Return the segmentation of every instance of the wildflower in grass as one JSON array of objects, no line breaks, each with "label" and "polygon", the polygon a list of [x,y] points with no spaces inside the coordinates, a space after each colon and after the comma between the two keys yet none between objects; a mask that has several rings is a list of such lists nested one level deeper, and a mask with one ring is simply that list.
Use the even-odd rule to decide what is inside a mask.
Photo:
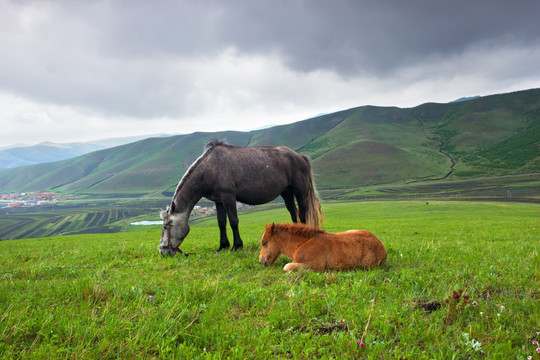
[{"label": "wildflower in grass", "polygon": [[455,322],[459,316],[459,313],[463,310],[464,306],[468,304],[469,296],[463,294],[463,289],[461,289],[452,291],[452,297],[449,297],[444,301],[449,304],[446,319],[446,324],[451,324]]},{"label": "wildflower in grass", "polygon": [[488,341],[493,341],[492,337],[488,337]]},{"label": "wildflower in grass", "polygon": [[349,347],[352,345],[349,343],[347,343],[346,346]]},{"label": "wildflower in grass", "polygon": [[365,343],[361,342],[360,345],[361,348],[365,348],[366,344],[365,346]]},{"label": "wildflower in grass", "polygon": [[475,300],[474,302],[473,300],[472,305],[476,307],[478,304]]},{"label": "wildflower in grass", "polygon": [[540,354],[540,347],[536,349],[536,352]]},{"label": "wildflower in grass", "polygon": [[151,300],[152,302],[154,298],[151,294],[149,297],[150,302]]},{"label": "wildflower in grass", "polygon": [[[473,338],[471,340],[469,333],[463,333],[463,335],[465,339],[466,344],[471,347],[474,351],[482,351],[481,347],[482,345],[482,343]],[[484,342],[483,342],[484,344],[486,343]]]},{"label": "wildflower in grass", "polygon": [[535,340],[533,340],[532,343],[534,345],[538,345],[539,343]]}]

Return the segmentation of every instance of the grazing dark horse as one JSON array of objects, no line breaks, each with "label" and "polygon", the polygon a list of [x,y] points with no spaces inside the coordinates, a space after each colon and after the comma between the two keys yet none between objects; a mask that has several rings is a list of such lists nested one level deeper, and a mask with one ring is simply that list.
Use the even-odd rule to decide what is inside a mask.
[{"label": "grazing dark horse", "polygon": [[[178,185],[170,206],[161,212],[163,227],[159,249],[161,254],[175,255],[180,245],[190,230],[188,221],[191,212],[199,200],[203,197],[215,202],[220,233],[220,245],[218,250],[229,249],[230,245],[226,231],[227,216],[233,232],[233,251],[244,246],[238,230],[237,201],[251,205],[268,203],[281,195],[294,223],[299,221],[319,229],[322,219],[322,213],[308,158],[284,146],[236,147],[214,139],[205,147],[205,151],[189,168]],[[294,200],[298,203],[298,211]]]},{"label": "grazing dark horse", "polygon": [[368,269],[378,266],[386,260],[387,252],[381,241],[371,232],[364,230],[352,230],[340,233],[330,233],[301,224],[268,224],[265,229],[261,242],[261,249],[259,257],[260,263],[266,266],[271,265],[282,252],[294,261],[286,264],[283,270],[288,272],[304,268],[308,268],[318,272],[329,270],[342,270],[358,268]]}]

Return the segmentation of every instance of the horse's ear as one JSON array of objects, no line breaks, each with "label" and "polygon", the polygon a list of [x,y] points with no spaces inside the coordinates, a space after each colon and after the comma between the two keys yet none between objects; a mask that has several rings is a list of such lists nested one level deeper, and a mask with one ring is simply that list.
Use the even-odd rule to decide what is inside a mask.
[{"label": "horse's ear", "polygon": [[169,213],[171,214],[174,213],[175,207],[175,205],[174,200],[171,204]]},{"label": "horse's ear", "polygon": [[271,228],[270,234],[271,233],[272,235],[275,231],[275,223],[272,223]]}]

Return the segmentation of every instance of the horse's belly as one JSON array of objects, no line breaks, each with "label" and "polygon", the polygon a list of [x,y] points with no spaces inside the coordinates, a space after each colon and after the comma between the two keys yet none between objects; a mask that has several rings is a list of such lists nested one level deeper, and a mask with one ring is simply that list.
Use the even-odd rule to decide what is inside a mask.
[{"label": "horse's belly", "polygon": [[241,181],[236,184],[236,196],[237,200],[243,203],[253,205],[265,204],[275,199],[287,188],[288,183],[285,178],[280,179],[276,176],[265,176],[255,179],[246,179],[245,181]]},{"label": "horse's belly", "polygon": [[245,204],[252,205],[258,205],[267,203],[277,198],[280,193],[275,194],[275,193],[264,192],[258,191],[260,192],[245,192],[237,194],[237,201]]}]

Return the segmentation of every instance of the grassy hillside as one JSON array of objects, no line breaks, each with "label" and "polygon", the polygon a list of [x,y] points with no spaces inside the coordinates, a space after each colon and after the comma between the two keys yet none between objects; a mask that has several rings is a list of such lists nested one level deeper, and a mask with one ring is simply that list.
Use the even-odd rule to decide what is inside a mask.
[{"label": "grassy hillside", "polygon": [[[158,254],[160,227],[133,233],[86,235],[0,242],[0,358],[63,359],[67,358],[220,359],[328,359],[332,358],[349,359],[525,359],[529,356],[536,357],[534,341],[540,341],[540,309],[539,305],[538,205],[461,202],[368,202],[326,204],[327,227],[331,232],[363,227],[375,233],[387,247],[388,260],[382,267],[368,271],[314,273],[309,271],[287,274],[281,269],[289,260],[283,256],[274,265],[264,268],[258,262],[259,242],[264,223],[287,221],[287,213],[282,209],[245,216],[240,227],[246,246],[242,251],[214,253],[219,241],[214,218],[194,225],[182,248],[195,254],[188,257],[161,258]],[[460,301],[457,311],[450,310],[453,292],[461,289],[469,302]]]},{"label": "grassy hillside", "polygon": [[302,151],[311,156],[315,170],[318,175],[317,179],[319,186],[344,186],[367,185],[410,181],[435,177],[439,177],[450,167],[450,163],[447,159],[431,146],[424,136],[417,120],[410,116],[406,110],[396,108],[362,107],[348,111],[344,120],[332,130],[303,147]]},{"label": "grassy hillside", "polygon": [[424,104],[412,110],[414,116],[420,118],[425,125],[426,133],[444,142],[443,149],[454,157],[457,163],[455,175],[461,177],[469,177],[536,172],[540,169],[540,89],[490,96],[464,102],[448,104],[444,106],[436,104]]},{"label": "grassy hillside", "polygon": [[462,102],[446,104],[426,104],[410,109],[364,106],[290,124],[251,132],[197,133],[166,138],[152,138],[63,161],[0,171],[0,192],[13,192],[47,190],[80,195],[95,195],[120,194],[133,196],[172,191],[189,165],[201,154],[204,144],[212,137],[225,138],[232,144],[243,146],[268,145],[285,145],[312,157],[318,187],[357,186],[406,183],[415,181],[523,174],[540,172],[540,88],[508,94],[484,97]]}]

